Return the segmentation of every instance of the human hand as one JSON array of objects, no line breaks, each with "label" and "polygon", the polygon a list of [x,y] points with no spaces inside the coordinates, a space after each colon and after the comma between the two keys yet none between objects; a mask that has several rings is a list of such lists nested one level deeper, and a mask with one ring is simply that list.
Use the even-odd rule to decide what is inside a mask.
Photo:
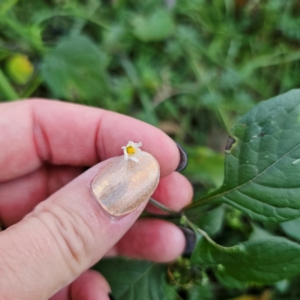
[{"label": "human hand", "polygon": [[[179,173],[173,172],[178,166],[180,157],[177,146],[169,137],[159,130],[135,119],[104,110],[55,101],[39,100],[29,100],[19,102],[0,104],[0,219],[7,229],[0,233],[0,299],[38,299],[77,299],[109,299],[110,288],[104,278],[98,272],[86,270],[106,255],[122,255],[162,262],[171,261],[183,252],[186,243],[182,231],[173,224],[157,219],[144,219],[136,220],[146,204],[144,203],[124,217],[113,221],[94,199],[89,186],[102,164],[94,165],[111,157],[122,155],[121,146],[126,145],[129,140],[142,141],[144,150],[152,154],[159,162],[162,178],[153,197],[170,208],[178,210],[189,203],[192,197],[192,188],[188,181]],[[83,173],[87,166],[94,166]]]}]

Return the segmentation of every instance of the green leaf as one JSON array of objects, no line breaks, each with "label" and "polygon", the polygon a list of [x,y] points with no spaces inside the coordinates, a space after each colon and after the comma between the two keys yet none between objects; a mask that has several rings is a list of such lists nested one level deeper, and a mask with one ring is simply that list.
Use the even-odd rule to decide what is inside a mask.
[{"label": "green leaf", "polygon": [[283,280],[278,282],[277,283],[276,281],[275,286],[278,291],[280,291],[280,293],[285,293],[289,290],[290,286],[290,281],[288,280]]},{"label": "green leaf", "polygon": [[253,219],[263,221],[281,222],[300,216],[300,183],[299,179],[300,167],[300,90],[294,90],[287,93],[260,103],[245,114],[231,130],[231,135],[234,139],[226,151],[225,166],[225,178],[223,184],[220,188],[190,205],[186,210],[208,203],[226,203],[233,206],[249,215]]},{"label": "green leaf", "polygon": [[268,238],[272,237],[272,234],[269,232],[254,224],[252,224],[252,229],[251,236],[250,234],[249,240],[261,239]]},{"label": "green leaf", "polygon": [[248,241],[236,245],[232,247],[223,247],[217,244],[209,238],[205,232],[199,230],[200,233],[198,242],[191,258],[191,263],[198,264],[202,267],[214,266],[236,279],[240,281],[249,282],[272,283],[290,277],[294,276],[300,273],[300,245],[285,238],[268,235],[256,234]]},{"label": "green leaf", "polygon": [[95,99],[101,99],[107,90],[106,85],[104,71],[107,61],[102,51],[85,36],[75,36],[63,40],[57,45],[55,49],[46,56],[42,65],[41,75],[52,91],[55,96],[65,98],[69,100],[74,100],[87,101]]},{"label": "green leaf", "polygon": [[225,205],[221,205],[209,211],[204,211],[203,208],[195,209],[192,211],[190,211],[186,214],[187,218],[195,224],[206,232],[211,236],[213,236],[219,233],[222,227],[225,213]]},{"label": "green leaf", "polygon": [[166,283],[166,266],[145,261],[125,259],[126,258],[115,258],[113,259],[106,259],[99,262],[95,267],[96,270],[100,271],[107,280],[111,286],[113,295],[115,296],[117,300],[143,299],[148,300],[176,300],[180,299],[173,287]]},{"label": "green leaf", "polygon": [[148,16],[137,16],[132,20],[133,30],[133,34],[139,39],[146,42],[153,41],[158,41],[163,40],[169,37],[173,33],[174,29],[174,25],[172,19],[170,15],[167,11],[163,10],[158,10]]},{"label": "green leaf", "polygon": [[184,170],[184,174],[193,182],[201,182],[204,186],[208,188],[212,187],[215,188],[221,186],[224,176],[223,177],[224,169],[224,156],[220,153],[214,151],[206,147],[197,147],[191,148],[185,147],[189,160],[188,167]]},{"label": "green leaf", "polygon": [[2,2],[1,0],[0,7],[0,16],[5,14],[10,10],[17,4],[18,0],[3,0]]},{"label": "green leaf", "polygon": [[239,280],[233,277],[226,272],[223,266],[224,265],[219,265],[214,268],[214,273],[221,285],[226,287],[230,289],[236,288],[237,289],[245,289],[246,285],[246,283],[242,282]]},{"label": "green leaf", "polygon": [[299,232],[300,224],[300,218],[298,218],[296,219],[281,223],[280,226],[286,235],[294,239],[299,242],[300,242],[300,230]]},{"label": "green leaf", "polygon": [[209,283],[202,284],[204,283],[201,284],[192,286],[190,289],[188,289],[189,300],[210,300],[214,299],[213,288],[211,284]]}]

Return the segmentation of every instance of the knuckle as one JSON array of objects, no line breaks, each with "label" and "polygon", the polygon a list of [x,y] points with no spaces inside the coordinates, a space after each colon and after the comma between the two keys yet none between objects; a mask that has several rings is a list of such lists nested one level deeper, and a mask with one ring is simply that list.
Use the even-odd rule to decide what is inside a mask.
[{"label": "knuckle", "polygon": [[43,206],[35,216],[39,218],[44,224],[51,235],[60,253],[63,260],[72,273],[76,275],[80,273],[85,268],[89,267],[90,259],[95,243],[93,232],[88,223],[81,214],[75,211],[70,211],[57,204],[51,204],[49,207],[46,203]]}]

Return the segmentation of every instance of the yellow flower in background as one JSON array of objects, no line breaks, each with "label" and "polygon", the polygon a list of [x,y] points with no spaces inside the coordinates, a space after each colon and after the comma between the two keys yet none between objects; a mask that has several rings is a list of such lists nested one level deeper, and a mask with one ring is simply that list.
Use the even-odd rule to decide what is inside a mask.
[{"label": "yellow flower in background", "polygon": [[28,82],[34,71],[34,67],[29,60],[27,56],[20,54],[16,54],[9,58],[6,64],[6,69],[8,74],[12,80],[18,84],[25,84]]}]

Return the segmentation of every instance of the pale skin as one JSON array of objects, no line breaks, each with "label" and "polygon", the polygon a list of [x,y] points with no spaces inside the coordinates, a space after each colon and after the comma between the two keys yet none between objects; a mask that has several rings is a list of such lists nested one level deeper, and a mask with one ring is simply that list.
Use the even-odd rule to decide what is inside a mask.
[{"label": "pale skin", "polygon": [[[160,164],[162,178],[153,196],[157,200],[174,210],[178,210],[190,203],[192,196],[192,187],[185,177],[174,171],[179,163],[179,154],[176,144],[166,135],[158,129],[135,119],[100,109],[48,100],[35,99],[10,103],[0,104],[0,219],[8,229],[0,232],[0,299],[39,300],[43,299],[68,300],[81,300],[108,299],[110,288],[104,277],[89,268],[104,256],[120,255],[161,262],[172,261],[182,253],[185,246],[185,240],[181,230],[174,225],[163,220],[153,219],[137,219],[147,203],[119,220],[112,220],[100,207],[93,197],[89,187],[91,181],[101,166],[100,162],[111,157],[122,155],[122,147],[130,140],[142,142],[144,151],[151,153]],[[146,209],[157,212],[157,209],[148,205]],[[84,172],[87,167],[93,167]]]}]

